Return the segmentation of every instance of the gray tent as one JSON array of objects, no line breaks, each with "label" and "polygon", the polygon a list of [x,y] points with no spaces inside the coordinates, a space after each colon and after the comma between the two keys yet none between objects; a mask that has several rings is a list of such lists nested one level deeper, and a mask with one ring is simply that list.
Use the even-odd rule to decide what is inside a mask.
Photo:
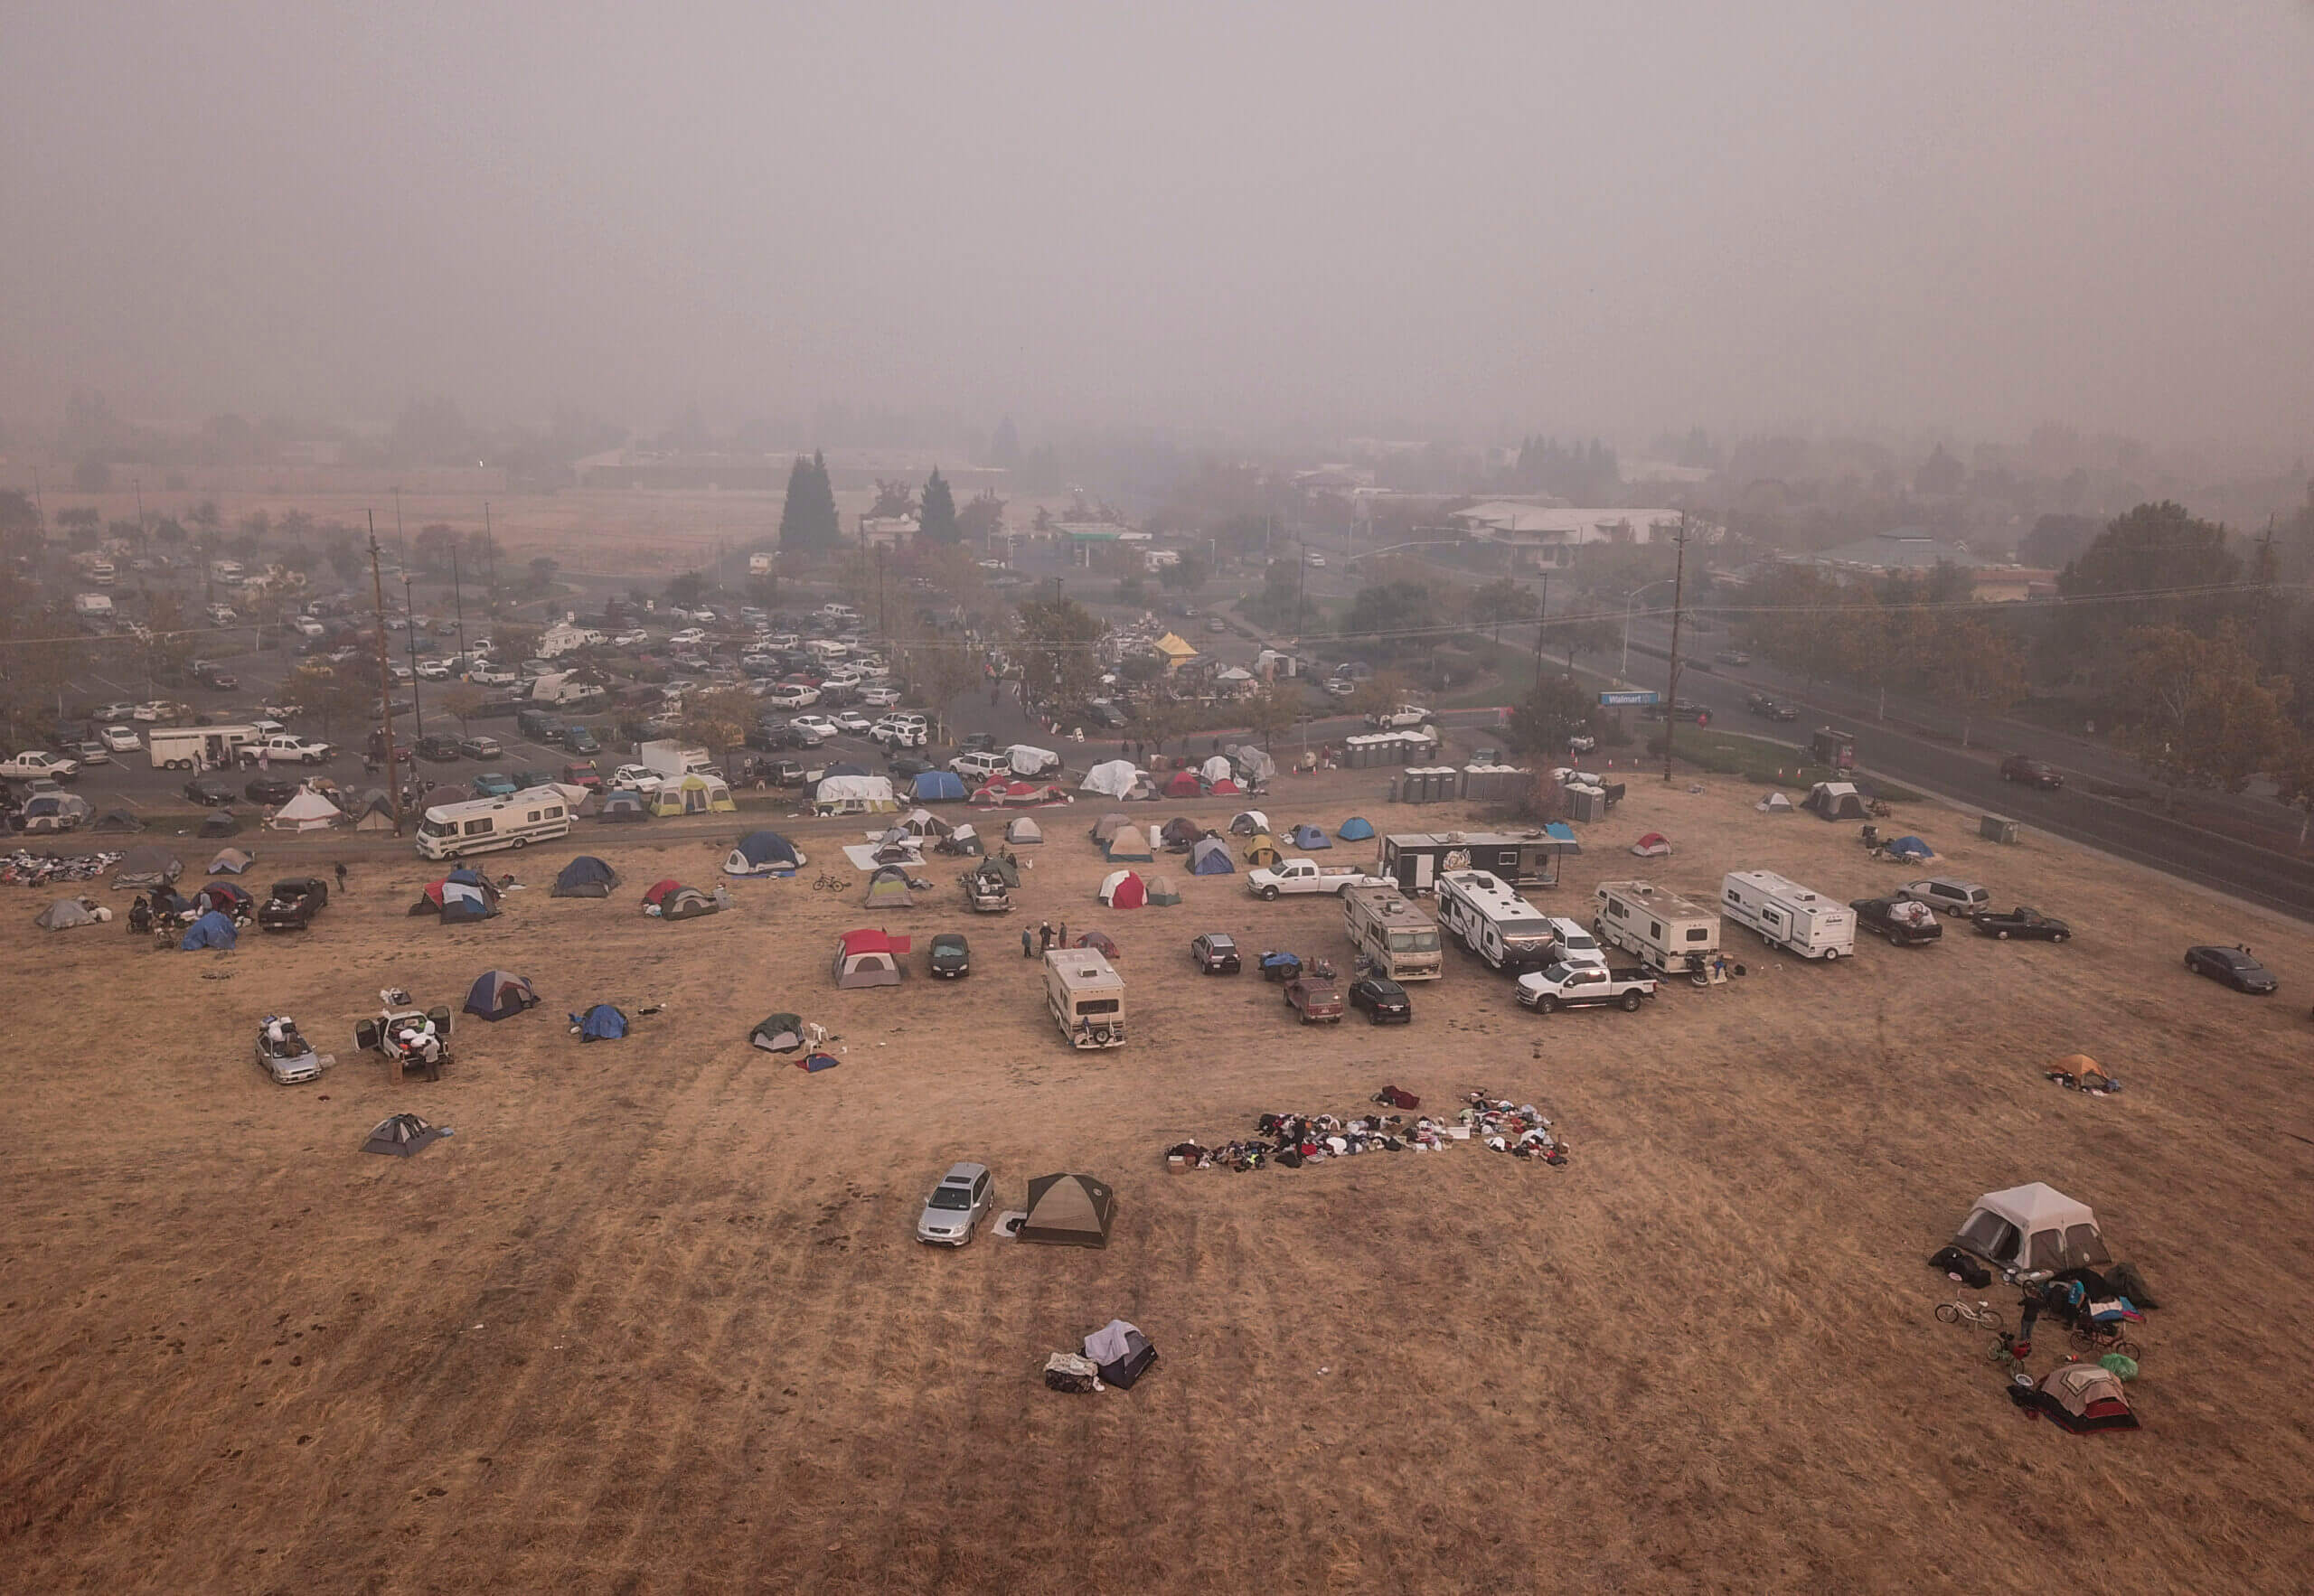
[{"label": "gray tent", "polygon": [[1030,1182],[1026,1216],[1017,1235],[1020,1240],[1093,1247],[1106,1246],[1115,1215],[1115,1200],[1111,1188],[1091,1177],[1075,1174],[1055,1174],[1038,1178]]},{"label": "gray tent", "polygon": [[91,829],[99,833],[140,833],[145,828],[144,822],[126,809],[115,808],[107,811],[98,818]]},{"label": "gray tent", "polygon": [[353,830],[358,832],[391,832],[395,825],[390,796],[381,791],[372,790],[360,795],[353,801],[347,812],[353,814]]},{"label": "gray tent", "polygon": [[243,820],[230,807],[213,811],[202,820],[196,835],[204,840],[238,835],[244,828]]},{"label": "gray tent", "polygon": [[1040,844],[1043,840],[1041,829],[1032,818],[1024,815],[1013,818],[1007,826],[1004,839],[1008,843],[1018,845]]},{"label": "gray tent", "polygon": [[174,883],[183,872],[182,861],[170,850],[154,845],[142,845],[128,850],[112,883],[115,889],[147,889]]},{"label": "gray tent", "polygon": [[244,874],[254,861],[254,855],[234,848],[229,848],[220,851],[212,860],[206,872],[211,875],[226,874]]},{"label": "gray tent", "polygon": [[98,922],[99,916],[89,906],[77,899],[65,898],[54,901],[36,916],[34,923],[40,928],[54,931],[77,927]]},{"label": "gray tent", "polygon": [[1105,814],[1096,821],[1091,831],[1092,840],[1105,849],[1118,831],[1132,827],[1131,816],[1121,812],[1113,812]]},{"label": "gray tent", "polygon": [[863,906],[870,908],[911,907],[914,904],[908,874],[902,867],[893,864],[880,867],[870,876]]},{"label": "gray tent", "polygon": [[413,1156],[447,1133],[413,1113],[402,1113],[390,1116],[374,1128],[363,1144],[362,1151],[406,1158]]}]

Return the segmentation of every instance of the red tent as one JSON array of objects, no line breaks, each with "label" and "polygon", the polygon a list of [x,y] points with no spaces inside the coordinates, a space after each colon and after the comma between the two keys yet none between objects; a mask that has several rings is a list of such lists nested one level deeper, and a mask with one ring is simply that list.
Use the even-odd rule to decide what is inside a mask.
[{"label": "red tent", "polygon": [[681,884],[673,878],[664,878],[651,886],[643,895],[643,901],[646,904],[655,906],[661,905],[665,897],[680,889]]},{"label": "red tent", "polygon": [[1112,962],[1121,958],[1120,951],[1113,940],[1104,934],[1096,931],[1086,931],[1077,935],[1074,940],[1073,945],[1079,948],[1090,948],[1097,950]]},{"label": "red tent", "polygon": [[1240,793],[1243,790],[1237,783],[1231,779],[1225,778],[1214,783],[1209,789],[1210,795],[1235,795]]},{"label": "red tent", "polygon": [[1136,873],[1130,870],[1120,870],[1113,873],[1103,881],[1098,892],[1099,900],[1113,909],[1134,909],[1144,906],[1147,897],[1145,881]]},{"label": "red tent", "polygon": [[1163,789],[1164,795],[1170,797],[1196,797],[1201,795],[1202,786],[1198,775],[1193,771],[1185,769],[1176,773]]},{"label": "red tent", "polygon": [[1664,857],[1670,855],[1672,850],[1670,840],[1660,833],[1650,831],[1632,846],[1630,851],[1634,855],[1644,858]]}]

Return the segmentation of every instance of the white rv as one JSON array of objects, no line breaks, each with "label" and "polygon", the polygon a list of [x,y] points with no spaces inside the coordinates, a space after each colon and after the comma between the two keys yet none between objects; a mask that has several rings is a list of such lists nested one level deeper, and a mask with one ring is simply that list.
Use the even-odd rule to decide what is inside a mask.
[{"label": "white rv", "polygon": [[553,786],[526,789],[506,797],[477,800],[428,809],[417,833],[416,850],[424,858],[439,860],[502,849],[521,849],[531,841],[564,837],[570,831],[569,804]]},{"label": "white rv", "polygon": [[1444,971],[1439,926],[1416,905],[1393,887],[1355,887],[1341,893],[1347,934],[1359,958],[1380,975],[1400,982],[1439,979]]},{"label": "white rv", "polygon": [[1044,953],[1048,1009],[1065,1039],[1078,1049],[1122,1047],[1125,1037],[1123,980],[1097,949],[1054,949]]},{"label": "white rv", "polygon": [[1756,931],[1767,944],[1811,959],[1833,960],[1853,954],[1858,915],[1852,908],[1805,887],[1779,874],[1763,870],[1729,871],[1723,881],[1722,911],[1727,918]]},{"label": "white rv", "polygon": [[1710,906],[1698,905],[1642,880],[1604,882],[1595,889],[1596,910],[1592,929],[1604,944],[1628,952],[1661,972],[1686,972],[1690,957],[1707,959],[1719,949],[1719,917]]},{"label": "white rv", "polygon": [[1483,870],[1455,870],[1436,877],[1434,888],[1440,927],[1461,939],[1467,948],[1497,969],[1526,970],[1539,966],[1556,941],[1549,919],[1499,878]]}]

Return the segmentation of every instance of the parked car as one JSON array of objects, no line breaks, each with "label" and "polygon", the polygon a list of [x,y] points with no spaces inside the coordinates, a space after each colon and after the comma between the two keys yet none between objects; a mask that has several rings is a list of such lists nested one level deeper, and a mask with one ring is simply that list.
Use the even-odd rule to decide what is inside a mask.
[{"label": "parked car", "polygon": [[497,739],[487,737],[468,737],[459,740],[457,746],[459,753],[466,757],[480,760],[500,758],[503,754],[503,748]]},{"label": "parked car", "polygon": [[511,774],[514,790],[518,792],[551,784],[553,778],[542,772],[528,768],[516,770]]},{"label": "parked car", "polygon": [[659,773],[641,765],[624,765],[616,768],[610,780],[613,789],[629,789],[647,796],[657,793],[663,784],[663,778]]},{"label": "parked car", "polygon": [[812,713],[793,717],[788,724],[799,730],[807,731],[823,739],[837,736],[840,729],[836,723],[824,715]]},{"label": "parked car", "polygon": [[1340,1021],[1346,1009],[1341,989],[1330,965],[1321,961],[1304,968],[1304,972],[1284,983],[1284,1001],[1295,1011],[1303,1024]]},{"label": "parked car", "polygon": [[1849,906],[1856,913],[1859,928],[1879,934],[1896,946],[1917,946],[1941,940],[1943,929],[1928,906],[1905,898],[1885,897],[1852,900]]},{"label": "parked car", "polygon": [[437,763],[455,762],[463,756],[456,739],[445,735],[428,734],[418,739],[415,745],[415,753],[419,758]]},{"label": "parked car", "polygon": [[2188,948],[2184,955],[2186,967],[2194,972],[2253,995],[2271,995],[2278,990],[2278,979],[2243,947],[2199,945]]},{"label": "parked car", "polygon": [[275,882],[269,895],[259,909],[258,921],[260,929],[272,931],[308,929],[314,917],[328,902],[328,887],[325,881],[317,878],[293,878]]},{"label": "parked car", "polygon": [[2058,789],[2064,786],[2064,775],[2044,761],[2022,756],[2012,756],[2000,762],[1999,774],[2003,781],[2024,783],[2043,789]]},{"label": "parked car", "polygon": [[469,785],[477,797],[487,798],[510,796],[517,790],[513,780],[503,772],[485,771],[474,777]]},{"label": "parked car", "polygon": [[864,736],[870,731],[874,723],[857,710],[848,709],[839,713],[832,718],[834,725],[842,731],[849,735]]},{"label": "parked car", "polygon": [[601,791],[605,785],[604,779],[593,760],[580,760],[567,763],[561,767],[559,780],[565,784],[583,787],[590,791]]},{"label": "parked car", "polygon": [[989,1211],[992,1201],[992,1179],[985,1165],[960,1161],[953,1165],[927,1197],[915,1230],[919,1242],[960,1247],[968,1244],[980,1219]]},{"label": "parked car", "polygon": [[2071,934],[2069,925],[2063,920],[2046,915],[2028,906],[2018,906],[2006,912],[1987,910],[1974,916],[1973,921],[1979,933],[2001,940],[2041,940],[2057,943],[2068,941]]},{"label": "parked car", "polygon": [[1190,944],[1190,956],[1193,963],[1205,974],[1237,974],[1242,968],[1240,953],[1232,937],[1226,934],[1214,933],[1198,935]]},{"label": "parked car", "polygon": [[93,719],[102,722],[119,722],[127,720],[133,714],[136,707],[135,703],[127,701],[114,701],[102,706],[94,712]]},{"label": "parked car", "polygon": [[985,732],[974,732],[964,737],[958,745],[958,754],[993,752],[999,748],[1000,743],[995,734]]},{"label": "parked car", "polygon": [[888,775],[896,783],[912,781],[916,776],[928,772],[936,768],[930,762],[915,756],[902,755],[889,758],[887,764]]},{"label": "parked car", "polygon": [[929,973],[935,978],[954,980],[969,973],[969,951],[967,940],[961,933],[943,932],[935,934],[931,940],[928,955]]},{"label": "parked car", "polygon": [[1349,990],[1349,1001],[1351,1006],[1366,1012],[1371,1024],[1410,1023],[1412,1017],[1411,1004],[1405,989],[1394,981],[1378,976],[1367,976],[1353,981]]},{"label": "parked car", "polygon": [[560,741],[566,751],[577,756],[591,756],[602,752],[601,743],[592,728],[583,725],[574,723],[564,726]]},{"label": "parked car", "polygon": [[98,738],[109,753],[135,753],[142,747],[141,740],[134,730],[124,725],[107,725],[99,731]]},{"label": "parked car", "polygon": [[197,776],[185,784],[180,792],[186,800],[200,806],[214,808],[229,807],[240,800],[240,795],[232,786],[219,778],[208,776]]},{"label": "parked car", "polygon": [[1895,896],[1928,905],[1932,909],[1969,917],[1991,909],[1992,902],[1989,891],[1980,885],[1951,878],[1936,877],[1909,882],[1897,888]]},{"label": "parked car", "polygon": [[245,785],[244,792],[249,801],[263,805],[277,805],[287,802],[295,795],[302,784],[296,779],[285,775],[266,773],[253,777]]}]

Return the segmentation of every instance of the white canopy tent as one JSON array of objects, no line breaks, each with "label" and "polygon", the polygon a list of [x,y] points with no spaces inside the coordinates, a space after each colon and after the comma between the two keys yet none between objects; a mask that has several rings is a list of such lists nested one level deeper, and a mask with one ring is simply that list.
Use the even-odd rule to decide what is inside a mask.
[{"label": "white canopy tent", "polygon": [[271,829],[301,831],[326,828],[342,818],[342,813],[334,803],[311,788],[304,788],[288,799],[267,822]]},{"label": "white canopy tent", "polygon": [[1999,1266],[2037,1271],[2103,1267],[2112,1262],[2091,1208],[2043,1183],[2036,1182],[1980,1196],[1957,1233],[1955,1244]]},{"label": "white canopy tent", "polygon": [[1124,798],[1131,794],[1143,774],[1131,761],[1117,759],[1094,765],[1086,774],[1079,790],[1114,798]]}]

